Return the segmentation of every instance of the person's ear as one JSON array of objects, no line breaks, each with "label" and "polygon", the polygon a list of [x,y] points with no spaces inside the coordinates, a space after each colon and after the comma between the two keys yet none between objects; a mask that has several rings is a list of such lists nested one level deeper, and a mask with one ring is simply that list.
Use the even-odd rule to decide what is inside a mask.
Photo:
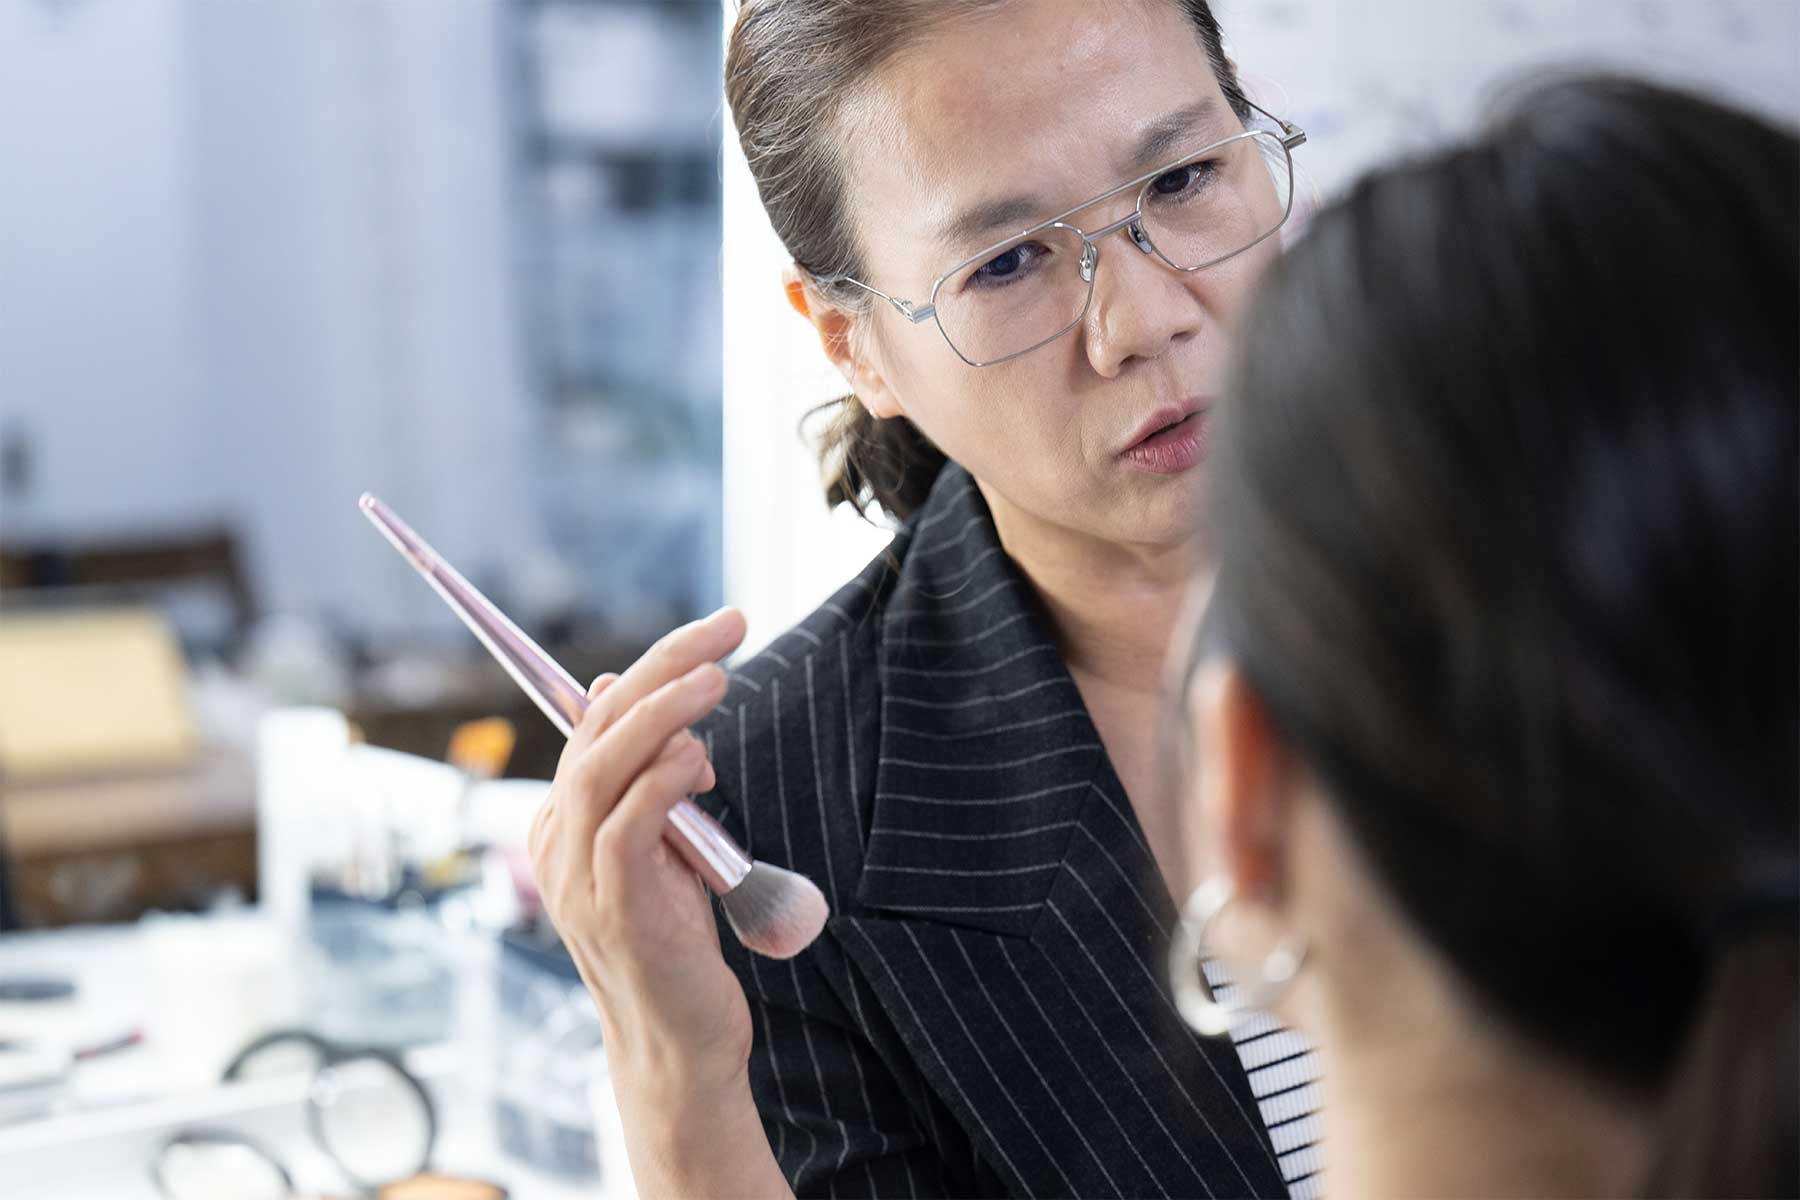
[{"label": "person's ear", "polygon": [[904,415],[904,410],[891,387],[872,347],[858,345],[855,337],[857,317],[823,300],[797,267],[790,264],[783,272],[783,285],[788,304],[814,326],[825,354],[849,385],[857,400],[876,418],[885,418]]},{"label": "person's ear", "polygon": [[1240,668],[1230,660],[1213,660],[1204,665],[1196,681],[1195,721],[1199,751],[1200,791],[1207,872],[1230,875],[1240,896],[1274,899],[1282,883],[1285,826],[1290,807],[1288,791],[1294,780],[1288,754],[1270,720],[1266,708]]}]

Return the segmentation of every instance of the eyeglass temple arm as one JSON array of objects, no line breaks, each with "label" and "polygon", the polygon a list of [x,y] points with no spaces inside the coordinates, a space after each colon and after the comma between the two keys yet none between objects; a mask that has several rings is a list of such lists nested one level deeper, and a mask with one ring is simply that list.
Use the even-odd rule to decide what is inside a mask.
[{"label": "eyeglass temple arm", "polygon": [[904,317],[916,325],[933,318],[936,305],[930,304],[919,306],[910,301],[891,296],[849,276],[839,275],[837,276],[814,276],[815,283],[823,285],[838,283],[847,283],[871,294],[889,303]]},{"label": "eyeglass temple arm", "polygon": [[1307,142],[1307,134],[1293,123],[1268,111],[1245,96],[1244,101],[1246,105],[1276,124],[1282,131],[1281,140],[1285,148],[1291,150]]}]

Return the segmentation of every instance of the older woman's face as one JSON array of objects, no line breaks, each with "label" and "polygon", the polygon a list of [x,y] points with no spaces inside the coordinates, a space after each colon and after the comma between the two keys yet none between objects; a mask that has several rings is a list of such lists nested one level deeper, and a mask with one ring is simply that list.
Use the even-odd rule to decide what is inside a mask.
[{"label": "older woman's face", "polygon": [[[1191,23],[1170,0],[1092,4],[1063,0],[1027,0],[979,17],[952,21],[890,63],[846,117],[850,212],[867,261],[867,282],[890,294],[924,302],[936,277],[986,246],[1213,141],[1240,132]],[[1211,406],[1217,396],[1229,333],[1253,279],[1279,248],[1276,238],[1202,272],[1178,273],[1116,234],[1101,243],[1092,302],[1078,329],[1014,361],[975,369],[957,357],[930,323],[912,325],[878,302],[862,332],[863,357],[880,372],[892,404],[1006,502],[1043,521],[1117,544],[1170,545],[1192,538],[1196,524],[1195,469],[1175,446],[1156,463],[1126,451],[1162,410]],[[1129,191],[1068,218],[1083,229],[1099,229],[1130,212],[1137,196]],[[1007,213],[997,224],[971,226],[965,217],[988,209]],[[1187,425],[1204,449],[1204,411]]]}]

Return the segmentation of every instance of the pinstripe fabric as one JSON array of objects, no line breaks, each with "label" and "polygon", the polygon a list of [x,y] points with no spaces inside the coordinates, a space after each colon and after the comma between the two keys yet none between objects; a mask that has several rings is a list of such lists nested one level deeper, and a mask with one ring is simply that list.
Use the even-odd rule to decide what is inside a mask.
[{"label": "pinstripe fabric", "polygon": [[1311,1196],[1318,1184],[1311,1054],[1297,1036],[1262,1018],[1234,1032],[1241,1045],[1191,1036],[1177,1020],[1161,968],[1175,909],[1077,690],[1034,610],[1032,595],[1000,548],[984,503],[966,472],[950,464],[924,507],[884,554],[801,625],[735,672],[728,696],[702,727],[720,783],[702,802],[758,857],[805,872],[825,890],[833,914],[816,945],[785,964],[748,955],[722,925],[722,941],[757,1018],[751,1082],[778,1160],[800,1196],[1274,1196]]}]

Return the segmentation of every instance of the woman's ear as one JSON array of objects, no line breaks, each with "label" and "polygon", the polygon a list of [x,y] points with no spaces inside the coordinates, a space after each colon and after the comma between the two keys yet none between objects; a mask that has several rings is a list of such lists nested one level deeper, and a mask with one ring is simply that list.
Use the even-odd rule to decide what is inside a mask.
[{"label": "woman's ear", "polygon": [[1229,874],[1241,896],[1274,898],[1281,885],[1285,824],[1290,807],[1286,790],[1295,780],[1286,754],[1261,700],[1236,662],[1214,659],[1203,666],[1196,682],[1193,714],[1199,750],[1204,859],[1207,871]]},{"label": "woman's ear", "polygon": [[858,347],[855,335],[855,316],[824,301],[795,265],[790,264],[783,272],[783,285],[788,304],[814,326],[826,355],[847,382],[858,401],[875,417],[882,419],[905,414],[871,347]]}]

